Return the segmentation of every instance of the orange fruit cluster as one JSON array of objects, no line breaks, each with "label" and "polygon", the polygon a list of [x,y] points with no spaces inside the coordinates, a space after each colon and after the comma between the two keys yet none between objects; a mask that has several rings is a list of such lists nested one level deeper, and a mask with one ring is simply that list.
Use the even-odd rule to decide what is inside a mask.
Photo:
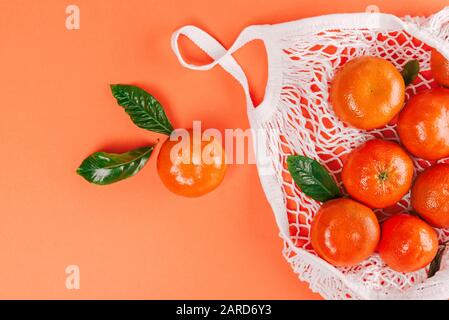
[{"label": "orange fruit cluster", "polygon": [[[404,107],[405,84],[401,75],[391,63],[381,58],[364,56],[348,62],[336,74],[330,87],[330,102],[341,121],[360,129],[382,128],[398,115],[397,130],[402,146],[396,143],[379,139],[368,141],[351,152],[345,161],[342,172],[342,182],[351,199],[337,199],[324,203],[312,222],[311,243],[318,255],[335,266],[350,266],[358,264],[376,251],[389,267],[400,272],[412,272],[429,265],[436,256],[439,247],[436,228],[449,228],[449,164],[436,164],[418,175],[413,184],[414,163],[409,155],[428,160],[439,160],[449,156],[449,90],[443,87],[449,85],[449,62],[434,49],[431,56],[432,75],[442,87],[430,89],[411,97]],[[391,216],[380,225],[372,209],[389,207],[398,202],[411,189],[411,205],[417,214],[402,213]]]}]

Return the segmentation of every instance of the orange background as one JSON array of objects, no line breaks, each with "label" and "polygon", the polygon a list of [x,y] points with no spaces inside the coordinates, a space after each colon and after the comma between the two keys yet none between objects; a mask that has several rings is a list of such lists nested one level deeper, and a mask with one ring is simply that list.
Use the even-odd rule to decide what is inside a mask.
[{"label": "orange background", "polygon": [[[213,193],[197,199],[186,199],[170,194],[163,186],[156,173],[155,152],[147,166],[135,177],[117,184],[104,187],[91,186],[74,173],[83,158],[96,150],[122,151],[154,142],[159,136],[135,127],[110,94],[108,83],[131,83],[139,85],[153,93],[163,104],[173,124],[179,127],[190,127],[193,120],[202,120],[203,127],[221,128],[248,128],[243,92],[235,80],[220,68],[207,72],[194,72],[181,67],[170,49],[170,34],[181,25],[194,24],[207,30],[228,47],[243,28],[251,24],[282,22],[320,14],[363,11],[369,5],[378,5],[381,11],[402,15],[426,15],[441,9],[449,1],[429,0],[347,1],[299,0],[162,1],[134,0],[14,1],[0,0],[0,92],[1,100],[0,139],[0,298],[62,298],[227,299],[314,299],[320,297],[310,292],[306,283],[299,282],[281,255],[282,243],[270,208],[261,188],[254,165],[236,165],[231,167],[222,185]],[[266,73],[266,59],[261,45],[250,44],[236,55],[249,74],[256,101],[262,98]],[[78,4],[81,12],[81,29],[73,32],[65,29],[65,8],[70,3]],[[69,291],[65,287],[65,267],[71,264],[79,265],[81,270],[81,289]],[[187,47],[188,55],[193,56],[196,52]]]}]

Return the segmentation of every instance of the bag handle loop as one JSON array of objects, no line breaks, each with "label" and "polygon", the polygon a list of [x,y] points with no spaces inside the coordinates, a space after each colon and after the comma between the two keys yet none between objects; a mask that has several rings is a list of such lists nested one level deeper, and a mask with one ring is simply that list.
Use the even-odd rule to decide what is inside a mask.
[{"label": "bag handle loop", "polygon": [[[244,90],[248,108],[252,109],[254,106],[250,94],[248,81],[244,72],[232,55],[237,50],[249,42],[256,39],[263,40],[263,33],[260,31],[267,26],[250,26],[244,29],[237,38],[232,46],[227,50],[213,37],[201,29],[195,26],[187,25],[174,32],[171,39],[171,43],[172,49],[182,66],[192,70],[198,70],[202,71],[209,70],[218,65],[219,65],[234,77],[240,84]],[[202,65],[189,64],[184,59],[179,48],[179,36],[184,35],[214,60],[211,63]]]}]

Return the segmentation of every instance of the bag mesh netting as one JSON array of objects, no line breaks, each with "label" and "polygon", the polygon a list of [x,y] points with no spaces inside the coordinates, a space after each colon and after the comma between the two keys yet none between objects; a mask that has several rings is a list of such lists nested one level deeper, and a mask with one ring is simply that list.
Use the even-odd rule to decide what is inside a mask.
[{"label": "bag mesh netting", "polygon": [[[247,95],[248,113],[252,128],[263,131],[264,138],[256,138],[256,149],[269,163],[270,174],[258,164],[260,177],[268,199],[274,211],[285,244],[283,254],[300,279],[308,282],[312,290],[329,299],[449,299],[449,253],[443,253],[441,268],[434,277],[427,278],[427,268],[411,273],[399,273],[387,267],[376,253],[355,267],[336,268],[318,257],[310,244],[310,225],[321,204],[304,195],[292,180],[287,168],[286,160],[289,155],[300,154],[317,160],[326,167],[343,190],[340,175],[345,156],[366,140],[378,138],[400,142],[396,130],[395,119],[384,128],[367,131],[356,129],[345,124],[337,118],[329,102],[329,85],[337,69],[353,58],[365,55],[382,57],[393,63],[400,71],[406,62],[417,58],[422,69],[417,79],[407,87],[406,99],[418,92],[436,86],[430,71],[430,52],[433,46],[449,58],[449,9],[447,8],[428,18],[408,17],[400,19],[391,15],[366,13],[362,14],[333,15],[300,20],[278,25],[248,27],[237,40],[235,45],[228,50],[215,43],[209,43],[189,29],[180,29],[174,37],[174,49],[181,60],[176,38],[181,34],[187,35],[215,60],[211,65],[198,67],[182,62],[184,66],[194,69],[207,70],[218,63],[234,76],[243,86]],[[231,54],[245,43],[256,38],[263,39],[267,50],[269,65],[268,85],[264,101],[254,109],[249,95],[247,82]],[[381,221],[392,214],[411,210],[408,193],[397,205],[375,212]],[[415,174],[432,165],[430,161],[414,158]],[[440,243],[449,240],[449,230],[438,230]]]}]

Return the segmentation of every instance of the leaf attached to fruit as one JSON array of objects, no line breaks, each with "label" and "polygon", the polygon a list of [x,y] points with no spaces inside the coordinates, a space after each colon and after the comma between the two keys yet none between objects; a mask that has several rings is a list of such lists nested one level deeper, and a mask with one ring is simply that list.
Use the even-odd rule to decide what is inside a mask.
[{"label": "leaf attached to fruit", "polygon": [[322,202],[342,196],[337,185],[326,169],[320,164],[317,161],[301,155],[297,155],[295,156],[289,156],[287,160],[288,169],[293,179],[303,193],[315,200]]},{"label": "leaf attached to fruit", "polygon": [[420,70],[419,60],[411,60],[406,63],[401,73],[404,80],[406,86],[412,83],[418,75]]},{"label": "leaf attached to fruit", "polygon": [[448,242],[444,243],[439,247],[436,255],[432,262],[430,263],[428,272],[427,273],[428,278],[432,277],[440,270],[443,254],[445,251],[446,247],[448,243],[446,243]]},{"label": "leaf attached to fruit", "polygon": [[130,85],[122,85],[119,84],[115,85],[111,85],[112,94],[116,98],[119,105],[123,107],[132,120],[138,127],[151,131],[164,134],[169,136],[173,132],[173,127],[168,119],[162,106],[153,96],[144,90],[138,87]]},{"label": "leaf attached to fruit", "polygon": [[135,175],[137,173],[145,166],[155,146],[149,146],[136,149],[125,153],[119,154],[101,152],[97,152],[85,159],[77,170],[77,173],[90,183],[101,185],[106,185],[120,181]]}]

